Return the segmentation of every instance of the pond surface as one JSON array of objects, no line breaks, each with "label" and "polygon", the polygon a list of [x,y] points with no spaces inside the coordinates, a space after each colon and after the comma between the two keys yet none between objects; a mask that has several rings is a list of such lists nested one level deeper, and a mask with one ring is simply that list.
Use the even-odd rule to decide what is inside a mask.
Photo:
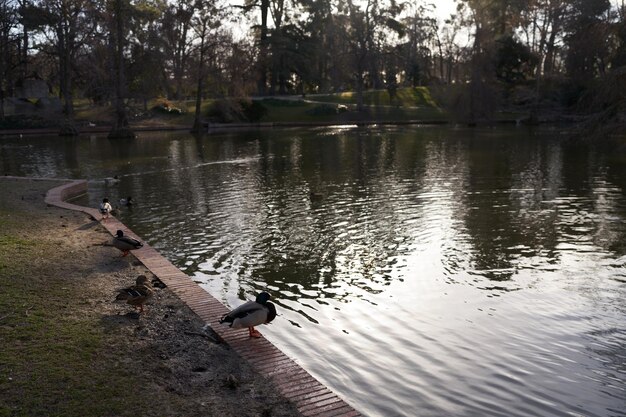
[{"label": "pond surface", "polygon": [[[96,206],[105,195],[113,200],[131,195],[136,202],[132,210],[122,209],[120,219],[220,300],[234,307],[264,289],[271,292],[280,314],[271,325],[259,328],[266,337],[367,416],[626,416],[626,155],[562,141],[558,130],[417,128],[358,128],[354,127],[231,133],[198,139],[185,134],[144,134],[132,141],[111,141],[101,137],[0,139],[0,172],[11,175],[90,178],[90,205]],[[103,177],[120,176],[119,185],[105,185]]]}]

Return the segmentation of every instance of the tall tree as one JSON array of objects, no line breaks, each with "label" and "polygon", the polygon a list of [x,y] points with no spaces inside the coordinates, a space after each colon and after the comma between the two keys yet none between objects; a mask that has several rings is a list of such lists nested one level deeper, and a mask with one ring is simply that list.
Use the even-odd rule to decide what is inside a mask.
[{"label": "tall tree", "polygon": [[442,53],[444,54],[444,58],[446,69],[445,71],[447,84],[451,84],[453,80],[460,81],[461,79],[458,63],[462,60],[462,56],[465,49],[460,43],[460,36],[463,19],[457,12],[444,21],[444,26],[442,27],[440,36],[442,40]]},{"label": "tall tree", "polygon": [[567,47],[566,65],[568,74],[581,83],[591,80],[606,72],[608,62],[609,46],[606,41],[609,36],[610,26],[606,19],[610,6],[609,0],[571,0],[570,11],[566,25],[567,33],[565,40]]},{"label": "tall tree", "polygon": [[308,85],[308,89],[313,92],[331,92],[342,91],[354,82],[350,68],[351,55],[348,45],[349,18],[346,14],[344,9],[335,8],[331,0],[301,0],[301,14],[307,17],[300,22],[301,31],[307,42],[301,41],[307,65],[300,74],[303,85]]},{"label": "tall tree", "polygon": [[4,120],[5,116],[5,96],[10,89],[13,81],[12,72],[12,62],[15,62],[14,55],[15,49],[15,41],[14,30],[18,24],[18,14],[16,9],[14,3],[8,0],[0,0],[0,121]]},{"label": "tall tree", "polygon": [[183,0],[178,0],[167,8],[163,17],[162,29],[164,36],[164,56],[170,64],[170,71],[175,84],[173,89],[170,89],[168,96],[175,99],[181,99],[183,95],[184,85],[183,85],[188,66],[188,61],[192,50],[191,33],[192,19],[196,10],[196,3]]},{"label": "tall tree", "polygon": [[164,94],[169,76],[163,75],[166,70],[166,55],[164,51],[164,43],[162,33],[162,17],[165,12],[165,5],[159,1],[145,0],[140,0],[135,3],[131,31],[132,35],[129,40],[130,46],[129,54],[131,58],[128,72],[129,92],[131,96],[142,100],[144,112],[148,110],[148,99],[160,96]]},{"label": "tall tree", "polygon": [[611,61],[611,68],[618,68],[626,66],[626,0],[621,0],[621,3],[616,6],[616,20],[614,25],[615,37],[617,42]]},{"label": "tall tree", "polygon": [[495,108],[498,94],[494,91],[496,70],[494,65],[497,48],[496,42],[499,38],[512,35],[519,24],[519,17],[522,11],[527,5],[527,0],[463,0],[469,10],[469,19],[467,23],[473,30],[472,58],[470,62],[471,70],[469,90],[468,94],[467,119],[470,124],[474,124],[479,120],[489,119]]},{"label": "tall tree", "polygon": [[197,133],[202,132],[202,126],[201,113],[204,81],[205,77],[205,56],[209,47],[215,46],[215,42],[211,42],[209,38],[212,31],[220,27],[220,11],[215,3],[206,1],[198,0],[196,16],[193,18],[192,25],[199,43],[198,48],[198,66],[195,111],[194,121],[190,132]]},{"label": "tall tree", "polygon": [[36,5],[40,10],[40,14],[43,18],[46,26],[44,32],[53,46],[51,53],[56,57],[58,64],[60,94],[63,101],[63,112],[65,120],[60,132],[61,135],[74,135],[79,134],[74,122],[73,89],[74,72],[73,66],[77,59],[78,54],[93,30],[94,15],[93,14],[94,6],[90,0],[42,0]]},{"label": "tall tree", "polygon": [[429,15],[430,9],[426,6],[419,4],[413,7],[408,15],[403,19],[407,41],[403,46],[404,54],[404,72],[410,85],[416,86],[421,84],[422,74],[426,68],[430,67],[432,54],[430,45],[434,44],[438,51],[440,77],[443,78],[443,63],[444,57],[442,40],[439,36],[436,24],[436,20]]},{"label": "tall tree", "polygon": [[387,36],[401,34],[404,28],[396,18],[402,10],[402,4],[394,1],[384,4],[378,0],[368,0],[361,6],[351,0],[348,0],[347,5],[350,18],[349,40],[351,53],[353,61],[353,68],[357,98],[357,109],[360,111],[364,110],[364,103],[363,94],[366,84],[366,73],[373,86],[379,86],[378,78],[381,74],[381,69],[378,65],[381,60],[381,46],[385,41]]},{"label": "tall tree", "polygon": [[114,125],[108,135],[109,138],[134,138],[135,134],[130,127],[127,112],[125,100],[127,91],[125,73],[125,68],[124,51],[126,40],[126,34],[125,24],[130,15],[131,6],[129,0],[110,0],[109,5],[109,16],[111,47],[113,53],[112,62],[114,63],[113,74],[115,105],[115,116]]},{"label": "tall tree", "polygon": [[563,36],[564,22],[570,0],[536,0],[529,2],[528,6],[520,15],[522,36],[536,64],[534,69],[535,87],[534,98],[532,102],[530,120],[537,122],[544,93],[546,80],[555,78],[556,66],[560,59],[558,45]]},{"label": "tall tree", "polygon": [[270,62],[269,55],[269,34],[268,19],[270,11],[270,6],[271,0],[245,0],[244,4],[240,7],[245,14],[251,13],[258,8],[260,12],[260,24],[252,26],[252,29],[255,34],[256,42],[258,50],[257,61],[257,94],[262,96],[267,94],[268,67]]}]

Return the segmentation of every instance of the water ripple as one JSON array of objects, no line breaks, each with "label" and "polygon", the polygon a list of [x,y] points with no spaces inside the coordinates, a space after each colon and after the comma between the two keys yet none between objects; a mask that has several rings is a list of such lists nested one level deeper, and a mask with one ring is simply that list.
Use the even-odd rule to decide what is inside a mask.
[{"label": "water ripple", "polygon": [[[200,139],[184,135],[141,138],[126,147],[102,138],[64,142],[30,139],[0,143],[0,167],[8,174],[91,178],[89,204],[95,206],[105,195],[114,199],[131,195],[137,202],[133,210],[121,209],[120,218],[214,295],[233,307],[263,289],[270,290],[279,310],[279,318],[263,329],[265,335],[368,416],[514,416],[545,415],[626,416],[626,332],[624,325],[626,290],[626,162],[616,155],[591,147],[572,147],[544,134],[508,129],[367,129],[353,127],[294,131],[249,132]],[[114,187],[103,184],[102,178],[118,175],[122,181]]]}]

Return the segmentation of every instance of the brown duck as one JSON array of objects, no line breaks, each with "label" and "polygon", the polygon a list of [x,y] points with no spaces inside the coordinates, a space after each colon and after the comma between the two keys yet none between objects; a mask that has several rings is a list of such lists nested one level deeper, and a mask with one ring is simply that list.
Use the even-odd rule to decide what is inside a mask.
[{"label": "brown duck", "polygon": [[137,277],[135,285],[127,288],[121,289],[116,297],[116,300],[126,300],[127,304],[132,305],[135,309],[139,309],[139,313],[143,312],[143,304],[153,295],[154,291],[149,285],[148,279],[144,274]]}]

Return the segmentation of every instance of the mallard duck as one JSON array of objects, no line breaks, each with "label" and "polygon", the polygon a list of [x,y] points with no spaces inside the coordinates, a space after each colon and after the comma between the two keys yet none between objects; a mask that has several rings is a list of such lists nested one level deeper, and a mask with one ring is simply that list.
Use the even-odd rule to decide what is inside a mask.
[{"label": "mallard duck", "polygon": [[270,323],[276,316],[276,310],[274,305],[268,301],[271,296],[266,292],[262,292],[257,296],[255,301],[249,301],[231,311],[220,319],[220,323],[230,323],[230,327],[236,329],[248,327],[250,337],[261,338],[261,334],[253,327],[262,324]]},{"label": "mallard duck", "polygon": [[143,247],[143,243],[133,238],[125,236],[122,230],[117,230],[116,235],[113,239],[113,246],[122,251],[123,252],[122,257],[127,256],[131,250],[139,249],[139,248]]},{"label": "mallard duck", "polygon": [[153,290],[148,283],[148,279],[144,274],[137,277],[135,285],[127,288],[121,289],[116,297],[116,300],[126,300],[127,304],[133,305],[136,310],[138,308],[140,313],[143,312],[143,305],[153,294]]},{"label": "mallard duck", "polygon": [[119,204],[124,206],[131,207],[134,203],[131,196],[130,196],[126,198],[122,198],[119,200]]}]

